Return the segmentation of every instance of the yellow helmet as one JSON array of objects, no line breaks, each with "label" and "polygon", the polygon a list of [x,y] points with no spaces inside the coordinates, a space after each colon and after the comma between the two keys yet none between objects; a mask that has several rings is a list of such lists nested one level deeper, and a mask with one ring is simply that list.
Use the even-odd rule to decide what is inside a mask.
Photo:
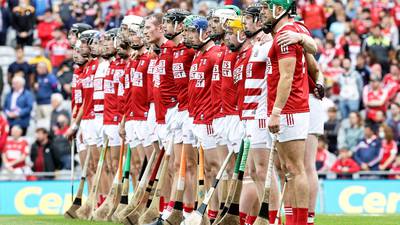
[{"label": "yellow helmet", "polygon": [[232,29],[233,32],[237,32],[244,31],[245,28],[243,23],[242,20],[242,16],[237,16],[237,17],[230,19],[227,20],[224,27],[227,31],[227,29]]}]

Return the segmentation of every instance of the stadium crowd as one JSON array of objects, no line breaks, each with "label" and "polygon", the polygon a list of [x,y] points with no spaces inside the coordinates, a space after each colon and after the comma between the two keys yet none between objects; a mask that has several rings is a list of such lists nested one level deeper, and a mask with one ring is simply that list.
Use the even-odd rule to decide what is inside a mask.
[{"label": "stadium crowd", "polygon": [[[364,171],[400,171],[400,157],[398,149],[400,145],[400,50],[399,42],[400,18],[400,0],[337,0],[298,1],[298,12],[311,32],[318,44],[319,51],[316,57],[325,77],[326,98],[322,101],[326,114],[324,129],[325,133],[319,140],[316,165],[319,172],[336,172],[341,177],[348,178],[348,174]],[[73,23],[80,22],[90,24],[100,31],[119,27],[124,15],[137,15],[144,16],[176,7],[198,12],[205,15],[209,8],[219,4],[213,1],[196,1],[192,4],[188,1],[118,1],[80,1],[22,0],[0,0],[0,46],[9,45],[15,49],[15,61],[4,70],[0,70],[0,87],[2,112],[0,118],[0,129],[1,173],[26,174],[30,171],[43,172],[51,172],[62,169],[70,169],[70,144],[64,136],[70,123],[70,111],[68,103],[70,99],[73,66],[72,53],[65,35]],[[40,54],[30,59],[25,58],[23,49],[27,46],[34,46],[40,49]],[[25,137],[30,127],[35,127],[35,140],[29,142]],[[235,4],[241,7],[249,5],[252,1],[231,1],[226,0],[225,4]],[[51,121],[47,126],[40,125],[40,121]],[[400,180],[400,175],[392,177]],[[37,178],[29,176],[29,180]]]}]

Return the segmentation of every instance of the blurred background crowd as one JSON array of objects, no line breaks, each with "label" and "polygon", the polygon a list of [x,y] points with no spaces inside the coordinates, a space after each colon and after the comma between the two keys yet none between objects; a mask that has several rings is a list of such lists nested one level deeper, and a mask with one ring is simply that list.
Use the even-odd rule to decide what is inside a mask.
[{"label": "blurred background crowd", "polygon": [[[7,174],[21,174],[22,179],[43,179],[40,177],[30,176],[31,172],[51,172],[70,169],[70,145],[63,135],[68,128],[70,117],[70,97],[73,66],[72,51],[65,35],[73,23],[80,22],[87,23],[102,31],[120,26],[123,16],[130,14],[145,16],[155,12],[163,12],[170,8],[182,8],[201,15],[207,15],[208,9],[223,4],[234,4],[242,8],[252,3],[252,0],[188,0],[121,0],[117,1],[101,0],[97,1],[91,0],[0,0],[0,82],[1,110],[0,121],[0,144],[1,160],[0,179],[11,179]],[[352,178],[351,174],[361,171],[400,171],[400,158],[398,149],[400,145],[400,50],[399,42],[400,18],[400,0],[297,0],[298,14],[310,30],[319,47],[319,52],[316,57],[325,76],[326,97],[321,103],[326,111],[325,124],[325,135],[320,137],[316,164],[319,172],[324,173],[329,172],[338,174],[337,178]],[[384,178],[400,179],[400,175],[392,175]]]}]

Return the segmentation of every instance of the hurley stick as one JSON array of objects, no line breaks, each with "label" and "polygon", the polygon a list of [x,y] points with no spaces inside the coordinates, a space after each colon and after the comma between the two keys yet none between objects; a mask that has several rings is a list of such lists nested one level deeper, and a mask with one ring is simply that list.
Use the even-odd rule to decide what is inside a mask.
[{"label": "hurley stick", "polygon": [[174,137],[171,138],[173,139],[169,142],[168,147],[165,154],[166,155],[165,157],[160,175],[160,180],[158,184],[154,194],[153,199],[150,204],[149,200],[147,203],[147,208],[145,212],[139,217],[139,223],[137,224],[146,224],[150,223],[159,217],[161,209],[159,209],[160,202],[161,190],[162,189],[167,178],[168,167],[171,153],[173,150],[174,141]]},{"label": "hurley stick", "polygon": [[76,211],[78,218],[83,219],[89,219],[90,216],[94,207],[97,202],[97,195],[99,183],[105,156],[108,148],[108,144],[109,140],[106,136],[106,141],[105,145],[102,149],[100,155],[100,157],[98,163],[91,190],[90,191],[87,201]]},{"label": "hurley stick", "polygon": [[229,225],[238,224],[240,223],[239,218],[239,205],[242,188],[242,183],[245,170],[248,156],[248,154],[250,147],[250,143],[249,139],[246,139],[244,143],[244,149],[243,154],[241,158],[241,161],[236,186],[231,204],[227,213],[219,223],[219,224],[224,225]]},{"label": "hurley stick", "polygon": [[118,222],[118,218],[117,216],[128,204],[129,184],[130,163],[131,159],[131,151],[130,146],[128,143],[128,148],[125,159],[124,172],[123,171],[122,186],[121,197],[118,205],[115,211],[112,216],[112,221],[114,222]]},{"label": "hurley stick", "polygon": [[230,186],[228,195],[225,201],[225,203],[224,207],[222,211],[215,222],[215,224],[218,224],[219,221],[221,221],[228,211],[234,196],[235,191],[238,180],[238,178],[239,170],[243,153],[244,149],[244,140],[242,140],[241,143],[240,150],[236,159],[235,163],[234,172],[232,178],[231,184]]},{"label": "hurley stick", "polygon": [[200,144],[199,153],[199,159],[198,174],[198,178],[197,197],[197,201],[198,203],[203,202],[205,196],[205,192],[204,169],[204,150]]},{"label": "hurley stick", "polygon": [[136,190],[132,199],[124,210],[119,213],[118,218],[121,223],[125,218],[127,216],[135,209],[140,202],[141,199],[145,191],[145,186],[147,183],[147,178],[150,172],[153,162],[155,158],[156,152],[154,149],[148,162],[145,170],[141,178],[138,186]]},{"label": "hurley stick", "polygon": [[75,162],[74,158],[75,154],[75,141],[76,140],[72,139],[71,146],[71,176],[70,181],[71,179],[71,198],[73,201],[74,191],[74,177],[75,167],[74,169],[75,165],[74,166]]},{"label": "hurley stick", "polygon": [[90,153],[91,153],[90,149],[88,149],[86,155],[84,164],[82,172],[78,190],[77,189],[77,193],[70,208],[64,213],[64,217],[66,218],[70,218],[72,219],[77,218],[76,211],[81,207],[82,201],[82,195],[84,188],[85,182],[86,180],[88,167],[90,159]]},{"label": "hurley stick", "polygon": [[274,154],[276,143],[277,138],[274,134],[272,145],[269,156],[267,172],[264,189],[263,200],[261,204],[260,210],[256,220],[255,219],[254,225],[269,225],[269,202],[271,187],[273,170],[274,164],[273,166],[274,160]]},{"label": "hurley stick", "polygon": [[121,194],[122,182],[121,184],[122,176],[122,164],[124,153],[125,147],[125,143],[124,145],[125,140],[122,140],[122,144],[120,148],[120,150],[118,166],[117,172],[114,178],[112,186],[107,196],[105,201],[99,208],[94,211],[93,215],[93,219],[97,221],[104,220],[106,221],[110,219],[112,219],[108,216],[114,212],[119,199],[120,199]]},{"label": "hurley stick", "polygon": [[186,163],[186,158],[184,145],[182,145],[181,157],[180,162],[180,168],[175,196],[175,202],[173,210],[171,214],[166,221],[167,224],[175,225],[179,225],[182,222],[183,218],[183,211],[182,213],[183,207],[183,198],[185,185]]},{"label": "hurley stick", "polygon": [[133,225],[137,224],[139,218],[145,209],[147,201],[148,200],[152,190],[153,186],[156,182],[156,176],[158,175],[158,171],[164,155],[165,150],[162,148],[157,158],[157,160],[152,172],[150,179],[144,194],[140,201],[138,205],[126,218],[122,220],[122,223],[126,224]]},{"label": "hurley stick", "polygon": [[210,200],[215,192],[219,182],[220,181],[224,171],[225,171],[226,167],[230,160],[233,154],[235,154],[231,150],[228,154],[221,167],[211,188],[208,191],[202,203],[198,209],[194,212],[186,219],[183,222],[183,224],[188,225],[199,225],[202,223],[203,217],[204,214],[210,201]]}]

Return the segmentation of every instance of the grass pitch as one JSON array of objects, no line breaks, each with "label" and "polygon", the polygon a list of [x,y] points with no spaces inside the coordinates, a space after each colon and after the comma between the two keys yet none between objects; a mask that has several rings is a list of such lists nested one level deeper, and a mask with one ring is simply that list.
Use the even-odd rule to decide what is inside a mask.
[{"label": "grass pitch", "polygon": [[[319,215],[316,219],[316,225],[400,225],[400,215],[371,216],[361,216],[339,215]],[[67,220],[62,217],[64,216],[0,216],[0,225],[90,225],[111,225],[117,223],[105,222],[97,222],[77,220]]]}]

